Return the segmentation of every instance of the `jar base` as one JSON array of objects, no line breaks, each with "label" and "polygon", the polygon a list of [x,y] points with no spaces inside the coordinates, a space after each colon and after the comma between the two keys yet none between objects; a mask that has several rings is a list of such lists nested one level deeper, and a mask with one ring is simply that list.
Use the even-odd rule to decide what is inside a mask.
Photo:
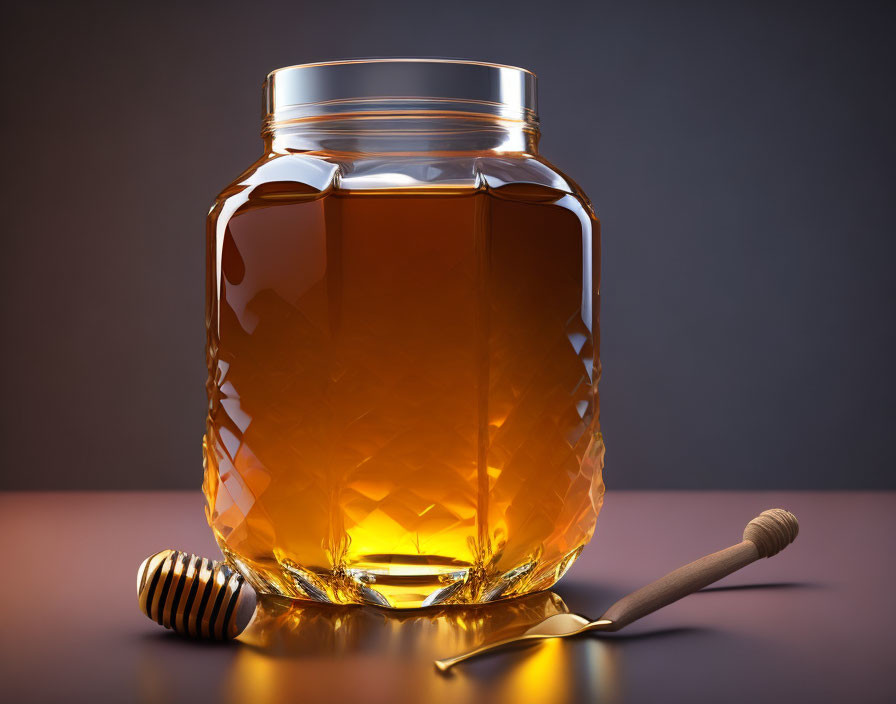
[{"label": "jar base", "polygon": [[285,559],[248,560],[219,543],[226,560],[260,593],[298,600],[309,600],[320,603],[368,605],[392,609],[411,609],[450,605],[471,605],[487,603],[547,589],[562,577],[580,554],[584,546],[579,546],[557,560],[546,562],[532,560],[500,573],[471,565],[456,564],[433,557],[424,560],[419,556],[379,555],[375,561],[367,561],[331,571],[311,570]]}]

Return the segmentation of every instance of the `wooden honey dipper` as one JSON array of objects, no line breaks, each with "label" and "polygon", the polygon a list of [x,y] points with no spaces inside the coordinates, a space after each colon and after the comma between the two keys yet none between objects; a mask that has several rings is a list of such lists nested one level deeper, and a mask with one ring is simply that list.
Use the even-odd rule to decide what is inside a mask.
[{"label": "wooden honey dipper", "polygon": [[144,560],[138,571],[137,588],[140,609],[147,616],[161,625],[182,634],[197,638],[225,640],[234,638],[246,628],[253,616],[257,601],[256,593],[240,574],[225,564],[180,551],[168,549],[157,553]]},{"label": "wooden honey dipper", "polygon": [[595,622],[573,613],[561,613],[548,617],[522,633],[512,637],[484,644],[475,649],[456,656],[435,661],[436,668],[443,672],[463,661],[516,643],[543,639],[574,636],[590,631],[616,631],[651,613],[709,585],[759,559],[774,556],[796,539],[799,528],[796,516],[785,510],[778,508],[765,511],[748,523],[744,530],[742,542],[703,557],[673,571],[617,601]]}]

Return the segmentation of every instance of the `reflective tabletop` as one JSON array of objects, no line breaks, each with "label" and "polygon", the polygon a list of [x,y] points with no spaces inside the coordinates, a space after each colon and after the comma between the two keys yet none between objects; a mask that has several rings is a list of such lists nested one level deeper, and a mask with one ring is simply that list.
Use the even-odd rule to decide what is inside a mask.
[{"label": "reflective tabletop", "polygon": [[[784,696],[793,701],[896,701],[896,686],[890,674],[896,645],[896,607],[889,593],[896,578],[891,546],[896,532],[896,493],[609,492],[594,541],[554,591],[479,607],[393,612],[371,607],[336,607],[266,598],[240,640],[222,644],[190,641],[162,629],[138,612],[134,588],[137,565],[148,555],[167,546],[218,557],[203,515],[201,495],[193,492],[149,493],[104,493],[0,494],[0,543],[6,566],[0,601],[0,675],[7,701],[205,702],[454,702],[756,702]],[[595,619],[618,597],[691,560],[739,541],[745,521],[772,505],[788,508],[800,518],[801,531],[796,543],[774,559],[764,560],[615,634],[593,634],[567,641],[548,641],[464,663],[445,675],[436,672],[432,661],[523,630],[546,616],[570,610]]]}]

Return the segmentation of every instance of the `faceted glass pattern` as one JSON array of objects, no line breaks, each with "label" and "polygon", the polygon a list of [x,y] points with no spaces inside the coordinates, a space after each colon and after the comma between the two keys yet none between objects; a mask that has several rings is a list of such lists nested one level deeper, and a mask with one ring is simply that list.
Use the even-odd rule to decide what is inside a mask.
[{"label": "faceted glass pattern", "polygon": [[221,195],[208,220],[208,418],[205,451],[208,518],[225,556],[260,591],[337,603],[365,603],[398,608],[487,601],[550,587],[568,569],[592,534],[603,495],[603,446],[597,423],[599,225],[583,195],[542,162],[479,159],[467,166],[472,177],[440,185],[438,177],[403,188],[379,188],[378,164],[352,164],[355,183],[337,182],[329,161],[292,155],[263,162]]}]

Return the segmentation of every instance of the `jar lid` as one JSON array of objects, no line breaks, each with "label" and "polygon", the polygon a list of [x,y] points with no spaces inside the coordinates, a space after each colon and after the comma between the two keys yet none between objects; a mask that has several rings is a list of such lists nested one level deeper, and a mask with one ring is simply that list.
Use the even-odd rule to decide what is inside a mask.
[{"label": "jar lid", "polygon": [[536,122],[536,75],[526,69],[493,63],[450,59],[418,58],[381,58],[377,59],[360,59],[296,65],[278,69],[268,74],[264,87],[264,118],[272,121],[317,118],[349,113],[441,112],[452,113],[457,112],[476,113],[529,122]]}]

